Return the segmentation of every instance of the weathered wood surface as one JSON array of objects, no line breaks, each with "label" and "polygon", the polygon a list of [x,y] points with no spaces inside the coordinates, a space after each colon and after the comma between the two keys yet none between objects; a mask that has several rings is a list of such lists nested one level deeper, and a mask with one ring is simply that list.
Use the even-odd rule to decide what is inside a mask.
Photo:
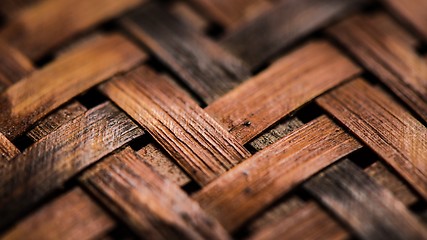
[{"label": "weathered wood surface", "polygon": [[[233,230],[268,204],[299,183],[305,180],[313,174],[349,153],[361,147],[359,143],[348,135],[330,120],[323,116],[308,124],[249,158],[208,185],[194,195],[194,199],[198,201],[204,209],[218,219],[227,230]],[[224,192],[222,189],[230,189]]]},{"label": "weathered wood surface", "polygon": [[386,95],[379,89],[371,86],[361,79],[357,79],[321,97],[317,100],[320,105],[328,111],[348,128],[406,179],[426,200],[427,196],[427,178],[426,174],[427,168],[427,129],[399,105]]},{"label": "weathered wood surface", "polygon": [[235,138],[222,128],[211,118],[189,97],[165,78],[158,75],[146,67],[141,67],[109,82],[101,87],[102,91],[146,129],[195,180],[203,186],[244,159],[250,156],[249,152],[241,146]]},{"label": "weathered wood surface", "polygon": [[20,153],[20,152],[13,143],[10,142],[4,135],[0,133],[0,169],[4,162],[11,159]]},{"label": "weathered wood surface", "polygon": [[13,85],[0,95],[0,132],[10,139],[12,139],[21,134],[29,127],[48,113],[82,92],[114,75],[119,72],[124,71],[132,67],[143,59],[145,55],[135,46],[119,35],[102,35],[93,37],[93,38],[72,49],[66,54],[64,54],[58,59],[44,68],[35,72],[29,77]]},{"label": "weathered wood surface", "polygon": [[381,27],[373,20],[369,17],[360,16],[356,16],[339,23],[330,29],[330,33],[346,46],[364,65],[368,69],[378,76],[383,83],[385,84],[398,96],[416,112],[427,122],[427,63],[415,53],[413,47],[407,44],[399,38],[397,38],[393,32]]},{"label": "weathered wood surface", "polygon": [[391,193],[381,187],[373,181],[359,168],[348,160],[344,159],[343,161],[336,164],[323,171],[307,183],[304,186],[319,199],[324,204],[334,211],[339,217],[355,230],[356,234],[363,239],[396,239],[423,239],[427,238],[427,230],[423,227],[419,221],[402,203],[395,199]]},{"label": "weathered wood surface", "polygon": [[89,165],[133,139],[141,135],[143,131],[139,128],[123,113],[109,103],[106,103],[87,112],[83,115],[62,126],[30,147],[22,154],[11,161],[0,170],[0,212],[3,217],[0,220],[0,228],[13,221],[20,213],[24,212],[52,191],[61,187],[63,183]]},{"label": "weathered wood surface", "polygon": [[102,200],[124,221],[141,237],[152,239],[174,239],[178,238],[187,239],[230,239],[227,233],[214,219],[210,217],[184,192],[172,182],[162,178],[147,165],[143,160],[130,149],[126,149],[121,152],[107,158],[93,169],[86,173],[82,178],[83,183],[95,194]]},{"label": "weathered wood surface", "polygon": [[244,63],[227,52],[218,45],[202,35],[186,26],[180,19],[174,16],[154,3],[146,5],[123,20],[123,25],[140,40],[146,45],[179,76],[207,103],[211,102],[236,86],[250,75],[249,70]]},{"label": "weathered wood surface", "polygon": [[42,0],[30,8],[23,9],[14,15],[4,28],[0,32],[0,37],[18,49],[31,59],[36,59],[41,57],[48,51],[81,32],[103,21],[137,5],[143,2],[143,0],[123,0],[119,1],[111,0],[97,0],[85,1],[63,0]]}]

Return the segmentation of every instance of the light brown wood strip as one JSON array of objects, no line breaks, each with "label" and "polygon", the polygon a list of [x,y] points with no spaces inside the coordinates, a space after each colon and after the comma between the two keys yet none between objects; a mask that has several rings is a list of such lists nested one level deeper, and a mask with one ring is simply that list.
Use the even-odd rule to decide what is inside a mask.
[{"label": "light brown wood strip", "polygon": [[119,1],[113,0],[97,0],[85,1],[63,0],[50,0],[48,1],[41,1],[32,6],[21,11],[14,15],[3,30],[0,33],[1,37],[21,51],[27,56],[32,59],[37,59],[44,55],[47,51],[69,39],[78,33],[87,29],[101,22],[117,15],[126,10],[136,6],[144,1],[142,0],[123,0]]},{"label": "light brown wood strip", "polygon": [[21,79],[25,77],[30,73],[34,71],[34,68],[31,62],[19,51],[0,39],[0,92],[7,87],[11,85]]},{"label": "light brown wood strip", "polygon": [[395,0],[382,0],[392,11],[394,13],[398,15],[402,19],[411,24],[426,41],[427,39],[427,17],[425,11],[427,8],[427,0],[407,0],[403,1]]},{"label": "light brown wood strip", "polygon": [[364,0],[349,0],[345,1],[339,0],[287,0],[277,4],[270,10],[260,16],[232,31],[221,41],[222,45],[244,61],[252,68],[258,67],[267,60],[282,49],[293,43],[298,39],[323,26],[332,20],[336,16],[354,8],[364,2]]},{"label": "light brown wood strip", "polygon": [[302,239],[306,240],[313,239],[320,239],[318,238],[327,239],[343,240],[349,237],[345,229],[334,220],[314,203],[307,204],[288,216],[285,216],[273,223],[265,227],[254,233],[247,239],[254,240],[274,240],[283,238],[285,235],[287,239]]},{"label": "light brown wood strip", "polygon": [[45,196],[62,185],[67,180],[89,165],[135,138],[142,135],[143,131],[124,114],[110,104],[106,103],[88,111],[83,115],[62,126],[33,145],[0,170],[0,213],[2,217],[0,221],[0,228],[11,222],[21,213],[25,212]]},{"label": "light brown wood strip", "polygon": [[94,37],[81,45],[72,49],[72,50],[44,68],[34,73],[29,77],[15,84],[0,95],[0,132],[10,139],[12,139],[21,134],[29,127],[48,113],[57,107],[69,100],[76,95],[99,83],[117,73],[131,68],[143,59],[145,55],[135,46],[119,35],[102,35]]},{"label": "light brown wood strip", "polygon": [[420,57],[415,54],[413,48],[385,29],[378,27],[375,21],[368,17],[360,16],[356,16],[346,20],[331,28],[329,32],[341,42],[371,71],[379,77],[381,81],[385,84],[418,114],[427,123],[427,63]]},{"label": "light brown wood strip", "polygon": [[275,62],[273,65],[253,78],[244,83],[229,93],[208,106],[205,110],[209,114],[220,123],[229,131],[238,138],[240,142],[245,143],[260,133],[272,124],[322,93],[352,77],[360,72],[359,68],[346,58],[341,55],[338,51],[325,42],[321,41],[310,43]]},{"label": "light brown wood strip", "polygon": [[391,193],[378,185],[361,170],[349,160],[345,159],[338,164],[336,164],[323,171],[308,182],[304,186],[313,194],[325,205],[334,211],[340,218],[355,230],[356,234],[362,239],[381,239],[388,240],[392,235],[394,239],[427,239],[427,231],[417,219],[409,211],[404,204],[395,199]]},{"label": "light brown wood strip", "polygon": [[198,183],[204,185],[229,169],[251,154],[241,146],[235,138],[222,128],[212,119],[190,98],[181,90],[167,79],[157,74],[145,67],[140,67],[128,73],[122,77],[116,78],[101,86],[101,90],[145,128]]},{"label": "light brown wood strip", "polygon": [[67,193],[53,200],[33,214],[20,221],[19,223],[1,236],[2,239],[28,239],[31,235],[31,239],[41,239],[52,240],[61,239],[65,240],[82,239],[93,239],[112,229],[115,224],[114,220],[102,209],[94,202],[79,188],[74,188]]},{"label": "light brown wood strip", "polygon": [[427,172],[427,141],[427,129],[419,122],[378,88],[374,88],[361,79],[357,79],[321,97],[317,100],[320,105],[350,129],[357,136],[395,169],[399,173],[426,199],[427,197],[427,177],[425,173]]},{"label": "light brown wood strip", "polygon": [[342,157],[362,146],[326,117],[322,116],[261,151],[229,171],[197,193],[194,197],[206,211],[218,219],[225,228],[231,232],[252,216],[274,200],[308,177]]},{"label": "light brown wood strip", "polygon": [[78,102],[74,101],[59,109],[50,114],[44,119],[37,123],[37,126],[30,130],[26,135],[31,138],[35,142],[36,142],[45,136],[54,131],[60,127],[64,124],[81,115],[85,113],[88,110]]},{"label": "light brown wood strip", "polygon": [[9,160],[11,159],[20,153],[20,151],[16,148],[14,144],[9,141],[4,135],[0,133],[0,167],[1,169],[5,161]]},{"label": "light brown wood strip", "polygon": [[140,40],[146,45],[163,61],[170,66],[173,71],[183,79],[193,91],[197,93],[206,103],[210,103],[236,86],[242,81],[250,76],[249,70],[241,61],[230,54],[215,43],[184,24],[180,19],[174,16],[155,3],[146,5],[123,20],[123,25]]},{"label": "light brown wood strip", "polygon": [[88,188],[109,206],[114,206],[110,209],[124,221],[141,237],[149,239],[175,239],[178,237],[182,239],[231,239],[225,231],[215,220],[204,213],[198,204],[194,202],[178,187],[174,183],[162,178],[156,173],[139,157],[130,149],[128,148],[106,159],[84,175],[81,180]]}]

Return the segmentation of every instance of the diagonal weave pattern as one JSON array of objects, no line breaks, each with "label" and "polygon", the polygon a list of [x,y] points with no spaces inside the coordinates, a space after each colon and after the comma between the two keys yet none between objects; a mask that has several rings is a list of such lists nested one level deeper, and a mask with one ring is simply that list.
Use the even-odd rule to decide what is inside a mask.
[{"label": "diagonal weave pattern", "polygon": [[0,239],[316,239],[427,239],[427,17],[427,0],[169,0],[5,0],[0,2],[0,15],[4,20],[0,26]]}]

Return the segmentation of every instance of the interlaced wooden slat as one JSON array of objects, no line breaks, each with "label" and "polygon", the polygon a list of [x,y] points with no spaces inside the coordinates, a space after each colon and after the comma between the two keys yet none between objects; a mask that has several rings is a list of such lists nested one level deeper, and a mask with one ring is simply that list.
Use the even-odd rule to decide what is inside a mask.
[{"label": "interlaced wooden slat", "polygon": [[0,155],[0,239],[360,239],[427,239],[427,226],[423,218],[427,212],[427,114],[426,16],[427,0],[347,0],[131,0],[115,1],[88,0],[82,1],[62,0],[0,1]]}]

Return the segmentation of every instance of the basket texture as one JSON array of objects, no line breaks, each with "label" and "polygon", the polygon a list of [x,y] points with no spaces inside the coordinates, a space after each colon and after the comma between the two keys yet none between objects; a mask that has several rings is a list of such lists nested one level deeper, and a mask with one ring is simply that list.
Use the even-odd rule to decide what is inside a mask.
[{"label": "basket texture", "polygon": [[0,7],[2,22],[0,28],[0,239],[357,239],[427,239],[427,0],[168,0],[1,0]]}]

